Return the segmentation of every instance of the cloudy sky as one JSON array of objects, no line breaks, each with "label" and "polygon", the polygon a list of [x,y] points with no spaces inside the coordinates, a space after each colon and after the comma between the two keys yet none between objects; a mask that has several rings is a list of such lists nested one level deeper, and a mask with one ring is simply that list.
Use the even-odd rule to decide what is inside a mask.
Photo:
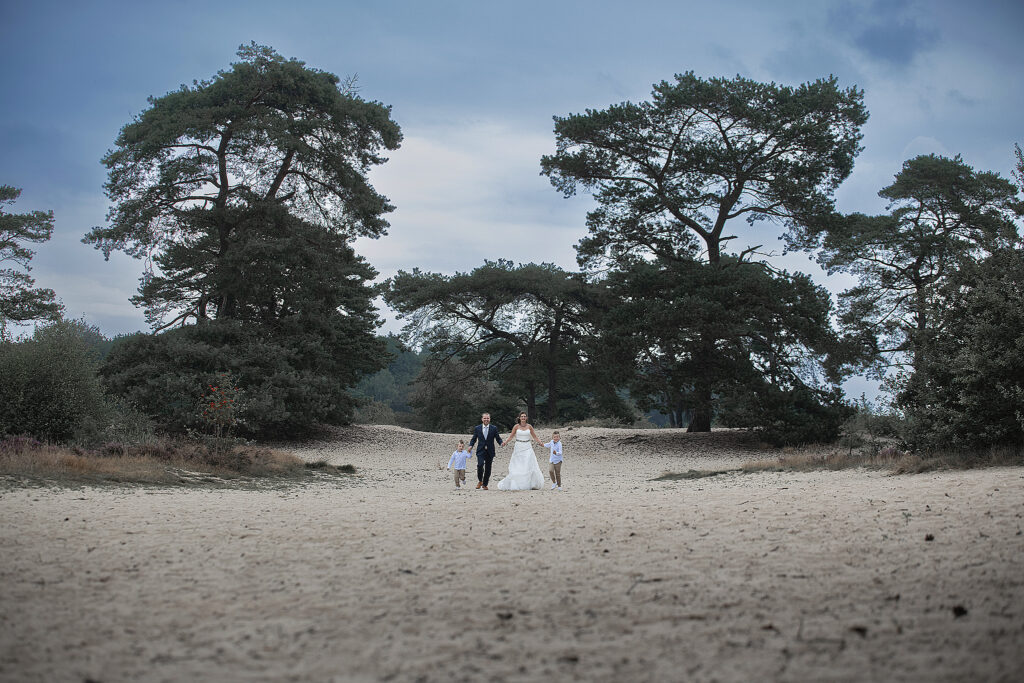
[{"label": "cloudy sky", "polygon": [[[358,75],[361,96],[391,105],[405,142],[373,176],[374,185],[396,205],[388,237],[360,241],[356,247],[386,278],[400,269],[469,270],[486,260],[547,261],[572,269],[589,198],[563,199],[539,173],[539,157],[554,150],[551,117],[649,97],[652,84],[691,69],[700,77],[736,75],[794,85],[834,73],[842,85],[863,87],[870,117],[855,170],[837,194],[841,211],[880,212],[885,206],[876,195],[908,158],[922,153],[961,154],[970,165],[1010,176],[1014,142],[1022,142],[1024,53],[1018,47],[1024,24],[1024,5],[1013,0],[744,1],[543,1],[429,0],[222,2],[171,0],[163,2],[4,2],[0,14],[0,61],[6,68],[0,102],[0,182],[25,190],[13,210],[53,209],[57,223],[53,240],[39,248],[33,273],[39,285],[53,288],[74,317],[83,316],[109,334],[144,329],[143,315],[130,305],[142,264],[116,254],[109,262],[79,240],[91,227],[103,224],[108,206],[102,187],[106,173],[99,161],[122,127],[147,106],[145,101],[228,67],[239,45],[253,40],[340,76]],[[789,255],[778,263],[808,272],[837,292],[846,284],[841,278],[826,278],[805,255]],[[745,238],[781,251],[771,226]]]}]

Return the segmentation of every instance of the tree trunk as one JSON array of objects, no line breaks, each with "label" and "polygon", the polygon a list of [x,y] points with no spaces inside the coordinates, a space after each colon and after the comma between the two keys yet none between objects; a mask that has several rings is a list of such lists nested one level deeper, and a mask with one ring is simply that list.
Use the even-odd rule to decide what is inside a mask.
[{"label": "tree trunk", "polygon": [[721,255],[721,249],[719,239],[708,239],[706,242],[708,253],[708,259],[710,264],[717,265],[720,263]]},{"label": "tree trunk", "polygon": [[695,396],[696,402],[691,420],[687,430],[689,432],[711,432],[712,404],[712,393],[709,385],[702,383],[695,390]]},{"label": "tree trunk", "polygon": [[561,311],[557,311],[549,342],[547,358],[547,385],[548,394],[546,418],[549,424],[556,424],[558,412],[557,407],[557,366],[560,337]]},{"label": "tree trunk", "polygon": [[[695,382],[694,395],[694,406],[687,432],[711,432],[712,404],[712,393],[710,380],[699,377]],[[700,346],[695,354],[696,367],[702,369],[697,371],[708,373],[713,366],[713,360],[715,353],[714,345],[703,338]],[[709,257],[709,261],[713,267],[718,267],[721,255],[719,242],[716,235],[716,239],[707,241]]]},{"label": "tree trunk", "polygon": [[680,428],[684,425],[684,421],[687,416],[687,410],[682,399],[679,399],[672,413],[674,414],[676,427]]},{"label": "tree trunk", "polygon": [[549,424],[554,424],[557,420],[558,411],[557,408],[557,373],[553,362],[549,362],[548,373],[548,390],[547,411],[546,419]]},{"label": "tree trunk", "polygon": [[536,387],[535,382],[531,381],[527,383],[527,413],[530,420],[536,419]]}]

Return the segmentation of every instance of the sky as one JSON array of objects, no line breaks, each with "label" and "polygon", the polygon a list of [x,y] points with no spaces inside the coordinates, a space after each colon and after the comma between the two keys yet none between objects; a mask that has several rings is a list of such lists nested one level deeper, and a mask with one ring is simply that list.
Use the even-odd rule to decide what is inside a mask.
[{"label": "sky", "polygon": [[[794,85],[835,74],[841,87],[861,87],[870,116],[854,171],[837,192],[838,210],[881,213],[886,204],[876,196],[908,159],[920,154],[961,155],[972,167],[1011,176],[1014,143],[1022,143],[1024,53],[1018,46],[1024,23],[1024,4],[1011,0],[873,0],[687,1],[521,0],[517,2],[402,0],[247,2],[0,1],[0,63],[6,65],[0,97],[0,183],[24,189],[12,211],[54,210],[56,227],[52,240],[38,247],[32,273],[38,285],[54,289],[71,317],[83,317],[109,335],[145,329],[143,314],[130,303],[144,264],[117,253],[109,261],[80,238],[93,227],[104,224],[109,204],[103,192],[106,172],[100,161],[122,127],[147,107],[147,100],[230,67],[239,46],[254,41],[341,77],[357,76],[361,97],[390,105],[405,141],[371,177],[374,186],[396,206],[387,237],[357,240],[356,249],[386,278],[400,270],[467,271],[496,258],[576,268],[574,245],[585,235],[584,217],[594,202],[584,194],[565,200],[539,172],[539,157],[554,151],[553,117],[649,98],[653,84],[691,70],[701,77],[742,77]],[[783,255],[778,229],[761,223],[754,234],[741,225],[735,247],[763,243],[779,266],[806,272],[835,293],[853,283],[845,276],[826,276],[806,254]],[[847,392],[874,394],[871,383],[854,381]],[[401,328],[392,313],[384,310],[384,332]]]}]

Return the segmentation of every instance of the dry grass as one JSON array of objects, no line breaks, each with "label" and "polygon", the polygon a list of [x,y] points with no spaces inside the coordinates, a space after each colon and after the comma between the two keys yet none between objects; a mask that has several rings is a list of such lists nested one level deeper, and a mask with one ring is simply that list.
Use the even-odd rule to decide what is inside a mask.
[{"label": "dry grass", "polygon": [[35,449],[19,451],[11,451],[0,454],[0,474],[31,479],[133,481],[144,481],[158,483],[170,483],[173,478],[167,470],[166,464],[147,457],[98,458],[79,455],[61,446],[43,445]]},{"label": "dry grass", "polygon": [[49,444],[22,437],[0,439],[0,475],[27,481],[58,483],[136,483],[170,485],[230,485],[232,481],[263,479],[303,479],[317,472],[328,474],[342,474],[355,472],[351,465],[337,467],[323,463],[307,463],[289,452],[258,446],[233,446],[229,448],[215,448],[203,443],[181,440],[164,440],[134,445],[112,443],[92,450]]},{"label": "dry grass", "polygon": [[937,470],[960,470],[984,467],[1013,466],[1024,466],[1024,448],[1005,448],[986,451],[950,451],[915,454],[901,450],[893,446],[887,446],[875,452],[828,450],[821,446],[811,446],[803,448],[784,448],[777,459],[748,461],[736,469],[712,470],[692,470],[682,473],[665,472],[654,481],[660,481],[704,478],[732,473],[785,472],[862,468],[888,470],[893,474],[914,474]]},{"label": "dry grass", "polygon": [[839,470],[863,467],[875,469],[893,468],[895,464],[906,458],[907,454],[894,448],[886,448],[874,453],[833,451],[823,451],[819,448],[800,449],[786,448],[777,459],[746,462],[740,469],[745,472],[780,471]]},{"label": "dry grass", "polygon": [[1003,447],[980,451],[972,451],[958,450],[940,451],[919,455],[906,454],[894,464],[893,473],[915,473],[936,470],[956,470],[973,469],[989,467],[1018,466],[1024,465],[1024,447]]}]

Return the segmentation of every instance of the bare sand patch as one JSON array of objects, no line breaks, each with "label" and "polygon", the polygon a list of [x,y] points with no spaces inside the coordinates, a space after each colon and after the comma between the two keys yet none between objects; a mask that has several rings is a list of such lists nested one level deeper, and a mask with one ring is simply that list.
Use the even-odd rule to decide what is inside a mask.
[{"label": "bare sand patch", "polygon": [[[21,681],[234,680],[510,680],[1013,680],[1024,664],[1024,468],[1002,468],[893,477],[878,471],[729,474],[702,480],[650,481],[663,472],[734,467],[764,455],[730,433],[695,435],[669,430],[565,429],[564,492],[456,491],[443,468],[459,435],[435,435],[388,427],[356,427],[294,449],[305,459],[357,465],[355,477],[275,491],[138,488],[5,489],[0,498],[0,679]],[[503,449],[494,463],[499,479],[510,453]]]}]

